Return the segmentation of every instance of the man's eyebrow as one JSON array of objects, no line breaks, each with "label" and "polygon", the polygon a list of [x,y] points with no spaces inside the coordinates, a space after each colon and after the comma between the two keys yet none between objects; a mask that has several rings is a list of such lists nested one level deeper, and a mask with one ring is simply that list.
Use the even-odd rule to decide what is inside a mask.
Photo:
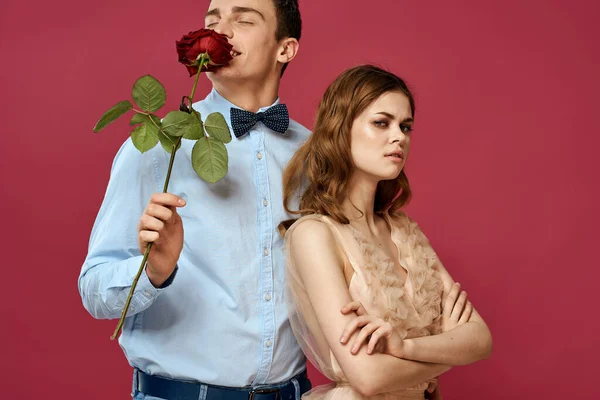
[{"label": "man's eyebrow", "polygon": [[[385,116],[393,120],[393,119],[397,118],[394,115],[387,112],[382,111],[375,114],[380,114]],[[407,117],[401,121],[401,123],[405,123],[414,122],[414,119],[411,117]]]},{"label": "man's eyebrow", "polygon": [[212,16],[215,16],[220,18],[220,10],[217,8],[213,8],[215,9],[210,10],[206,13],[205,18]]},{"label": "man's eyebrow", "polygon": [[265,18],[263,14],[259,11],[253,8],[246,7],[234,6],[232,9],[232,13],[236,14],[245,13],[253,13],[258,15],[265,22]]}]

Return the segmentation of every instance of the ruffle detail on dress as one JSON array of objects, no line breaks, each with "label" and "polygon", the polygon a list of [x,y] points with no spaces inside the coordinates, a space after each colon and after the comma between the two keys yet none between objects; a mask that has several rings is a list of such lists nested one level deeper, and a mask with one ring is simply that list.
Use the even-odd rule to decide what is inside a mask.
[{"label": "ruffle detail on dress", "polygon": [[[394,262],[382,251],[368,241],[363,233],[348,225],[363,255],[363,259],[362,270],[368,287],[367,292],[373,304],[384,305],[383,313],[380,317],[391,324],[404,339],[407,335],[411,324],[406,324],[409,317],[409,309],[404,298],[405,294],[404,285],[405,283],[397,270]],[[372,284],[375,282],[379,284]]]},{"label": "ruffle detail on dress", "polygon": [[407,268],[410,274],[412,287],[414,292],[412,302],[423,327],[421,332],[411,332],[411,336],[421,336],[441,333],[441,297],[443,285],[434,266],[438,261],[437,255],[431,246],[428,239],[416,223],[403,213],[392,216],[385,214],[392,227],[392,239],[396,244],[399,250],[399,262]]}]

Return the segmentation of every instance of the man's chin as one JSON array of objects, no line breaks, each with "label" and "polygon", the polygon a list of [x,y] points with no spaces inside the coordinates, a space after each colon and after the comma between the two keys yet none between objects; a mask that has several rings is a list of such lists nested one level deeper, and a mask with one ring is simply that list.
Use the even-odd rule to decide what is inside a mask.
[{"label": "man's chin", "polygon": [[217,80],[224,78],[238,78],[242,75],[239,70],[235,65],[228,65],[220,68],[212,72],[207,73],[208,78],[212,81]]}]

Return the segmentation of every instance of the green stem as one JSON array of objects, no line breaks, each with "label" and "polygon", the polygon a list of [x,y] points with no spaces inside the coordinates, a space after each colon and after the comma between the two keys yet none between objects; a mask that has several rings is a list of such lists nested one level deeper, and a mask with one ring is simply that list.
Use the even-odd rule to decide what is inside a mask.
[{"label": "green stem", "polygon": [[152,114],[144,111],[140,111],[135,109],[133,109],[134,112],[148,116],[149,119],[159,131],[159,132],[163,134],[163,136],[173,144],[174,144],[173,140],[170,137],[170,136],[165,133],[160,126],[156,124],[156,122],[152,118]]},{"label": "green stem", "polygon": [[[146,266],[147,261],[153,242],[148,243],[140,266],[132,284],[118,324],[111,338],[112,341],[117,338],[122,328],[136,287],[140,277]],[[182,137],[178,137],[177,142],[173,145],[168,170],[163,189],[163,193],[167,192],[176,153],[182,139]]]},{"label": "green stem", "polygon": [[[149,254],[152,247],[152,242],[147,244],[146,250],[143,257],[141,264],[131,286],[129,293],[118,324],[111,338],[112,340],[116,339],[121,331],[123,325],[136,287],[140,277],[143,272],[146,265]],[[182,137],[178,137],[177,142],[173,145],[168,170],[163,189],[163,193],[167,192],[169,182],[176,152],[181,142]],[[188,107],[190,114],[192,111],[192,105],[197,85],[202,69],[209,60],[204,57],[204,54],[200,60],[199,70],[195,79],[190,97],[188,99]],[[165,134],[161,127],[157,126],[161,133]],[[150,116],[149,115],[150,120],[156,125]],[[139,113],[141,111],[133,110]]]},{"label": "green stem", "polygon": [[196,76],[190,97],[189,96],[188,101],[190,112],[191,112],[192,108],[193,100],[199,79],[202,69],[208,61],[208,60],[205,59],[204,55],[203,55],[200,60],[199,68],[197,73]]},{"label": "green stem", "polygon": [[172,149],[169,165],[163,189],[163,193],[167,193],[169,183],[172,169],[177,149],[181,142],[183,136],[179,136],[177,140]]}]

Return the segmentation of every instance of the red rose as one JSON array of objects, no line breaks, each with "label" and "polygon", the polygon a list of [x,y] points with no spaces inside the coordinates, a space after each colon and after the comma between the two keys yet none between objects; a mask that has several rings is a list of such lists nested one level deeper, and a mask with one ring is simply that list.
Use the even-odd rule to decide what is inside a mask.
[{"label": "red rose", "polygon": [[183,36],[181,40],[176,42],[176,46],[179,59],[179,62],[185,65],[191,76],[195,75],[199,69],[199,57],[202,53],[208,56],[208,63],[203,67],[201,72],[208,71],[213,71],[229,63],[232,58],[231,54],[232,46],[228,41],[227,37],[210,29],[200,29]]}]

